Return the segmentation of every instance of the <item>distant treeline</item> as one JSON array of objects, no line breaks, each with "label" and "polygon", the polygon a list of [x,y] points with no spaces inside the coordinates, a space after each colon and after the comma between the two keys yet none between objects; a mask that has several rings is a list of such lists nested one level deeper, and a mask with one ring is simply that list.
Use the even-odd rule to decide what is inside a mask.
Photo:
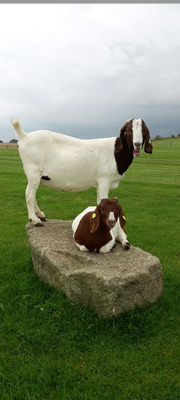
[{"label": "distant treeline", "polygon": [[162,140],[169,139],[180,138],[180,134],[176,135],[178,136],[172,135],[168,137],[161,137],[160,135],[156,135],[152,140]]},{"label": "distant treeline", "polygon": [[[17,139],[13,139],[8,142],[9,143],[17,143],[19,141]],[[0,143],[3,143],[2,139],[1,141],[0,139]]]}]

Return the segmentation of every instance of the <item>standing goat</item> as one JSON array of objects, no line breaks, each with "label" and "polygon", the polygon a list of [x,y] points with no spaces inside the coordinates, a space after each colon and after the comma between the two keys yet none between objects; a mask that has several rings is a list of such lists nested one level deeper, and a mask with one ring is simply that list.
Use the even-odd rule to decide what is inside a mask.
[{"label": "standing goat", "polygon": [[76,217],[72,224],[73,235],[75,243],[81,251],[85,251],[105,253],[109,252],[113,247],[115,243],[115,239],[118,238],[124,249],[129,249],[130,245],[126,238],[126,232],[124,228],[126,220],[122,207],[118,203],[117,198],[109,199],[102,199],[100,203],[97,207],[90,207],[86,208],[83,212]]},{"label": "standing goat", "polygon": [[35,226],[42,225],[42,221],[46,220],[45,214],[39,209],[36,200],[36,192],[41,182],[47,187],[61,191],[73,192],[74,191],[81,191],[93,187],[97,188],[97,205],[104,198],[108,198],[109,188],[117,188],[124,173],[133,161],[133,157],[138,157],[144,144],[144,151],[152,154],[152,146],[149,131],[145,123],[142,119],[129,119],[120,130],[120,137],[116,137],[97,139],[83,140],[44,130],[35,131],[27,134],[23,131],[18,120],[10,120],[18,138],[18,146],[19,152],[28,181],[26,192],[26,197],[29,219]]}]

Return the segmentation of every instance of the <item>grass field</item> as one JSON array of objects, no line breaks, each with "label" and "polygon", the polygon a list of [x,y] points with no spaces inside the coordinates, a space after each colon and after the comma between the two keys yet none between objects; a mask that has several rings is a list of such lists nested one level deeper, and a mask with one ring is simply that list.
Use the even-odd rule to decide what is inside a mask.
[{"label": "grass field", "polygon": [[[162,297],[158,302],[143,309],[138,308],[121,316],[108,320],[98,319],[93,311],[80,305],[71,304],[65,296],[41,281],[35,274],[25,232],[25,225],[27,221],[27,211],[24,196],[26,181],[17,149],[0,149],[0,207],[1,213],[0,250],[0,400],[159,400],[180,399],[180,176],[180,139],[154,141],[154,150],[152,156],[142,152],[140,157],[134,160],[117,190],[112,190],[109,196],[117,196],[125,212],[127,221],[128,240],[133,244],[159,257],[162,265],[164,288]],[[38,203],[48,218],[72,219],[88,205],[94,205],[96,201],[95,188],[79,193],[60,193],[41,186],[38,191]]]}]

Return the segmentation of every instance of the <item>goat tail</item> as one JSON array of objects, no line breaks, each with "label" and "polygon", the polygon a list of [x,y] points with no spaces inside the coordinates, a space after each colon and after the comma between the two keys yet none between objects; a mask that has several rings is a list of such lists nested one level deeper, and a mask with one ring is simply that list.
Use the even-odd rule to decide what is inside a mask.
[{"label": "goat tail", "polygon": [[16,133],[18,140],[20,140],[26,137],[26,133],[23,130],[18,119],[11,119],[11,123]]}]

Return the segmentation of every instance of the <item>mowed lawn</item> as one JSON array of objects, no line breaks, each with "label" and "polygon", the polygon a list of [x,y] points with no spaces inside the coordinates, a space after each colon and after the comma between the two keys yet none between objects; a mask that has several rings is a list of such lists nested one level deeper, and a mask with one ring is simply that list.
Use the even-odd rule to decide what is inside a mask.
[{"label": "mowed lawn", "polygon": [[[28,220],[24,194],[27,183],[17,149],[0,149],[0,322],[0,400],[135,400],[180,399],[180,138],[153,141],[153,154],[149,155],[142,152],[141,156],[135,159],[121,182],[117,190],[110,190],[110,197],[116,196],[124,209],[127,221],[128,241],[160,258],[163,271],[164,288],[162,297],[154,304],[149,305],[143,309],[138,308],[115,318],[106,320],[98,319],[94,311],[80,305],[73,304],[67,300],[63,294],[45,284],[35,274],[25,231],[25,226]],[[37,196],[39,205],[49,219],[53,218],[71,220],[87,206],[96,204],[96,190],[92,189],[77,193],[60,193],[41,186],[38,190]]]}]

